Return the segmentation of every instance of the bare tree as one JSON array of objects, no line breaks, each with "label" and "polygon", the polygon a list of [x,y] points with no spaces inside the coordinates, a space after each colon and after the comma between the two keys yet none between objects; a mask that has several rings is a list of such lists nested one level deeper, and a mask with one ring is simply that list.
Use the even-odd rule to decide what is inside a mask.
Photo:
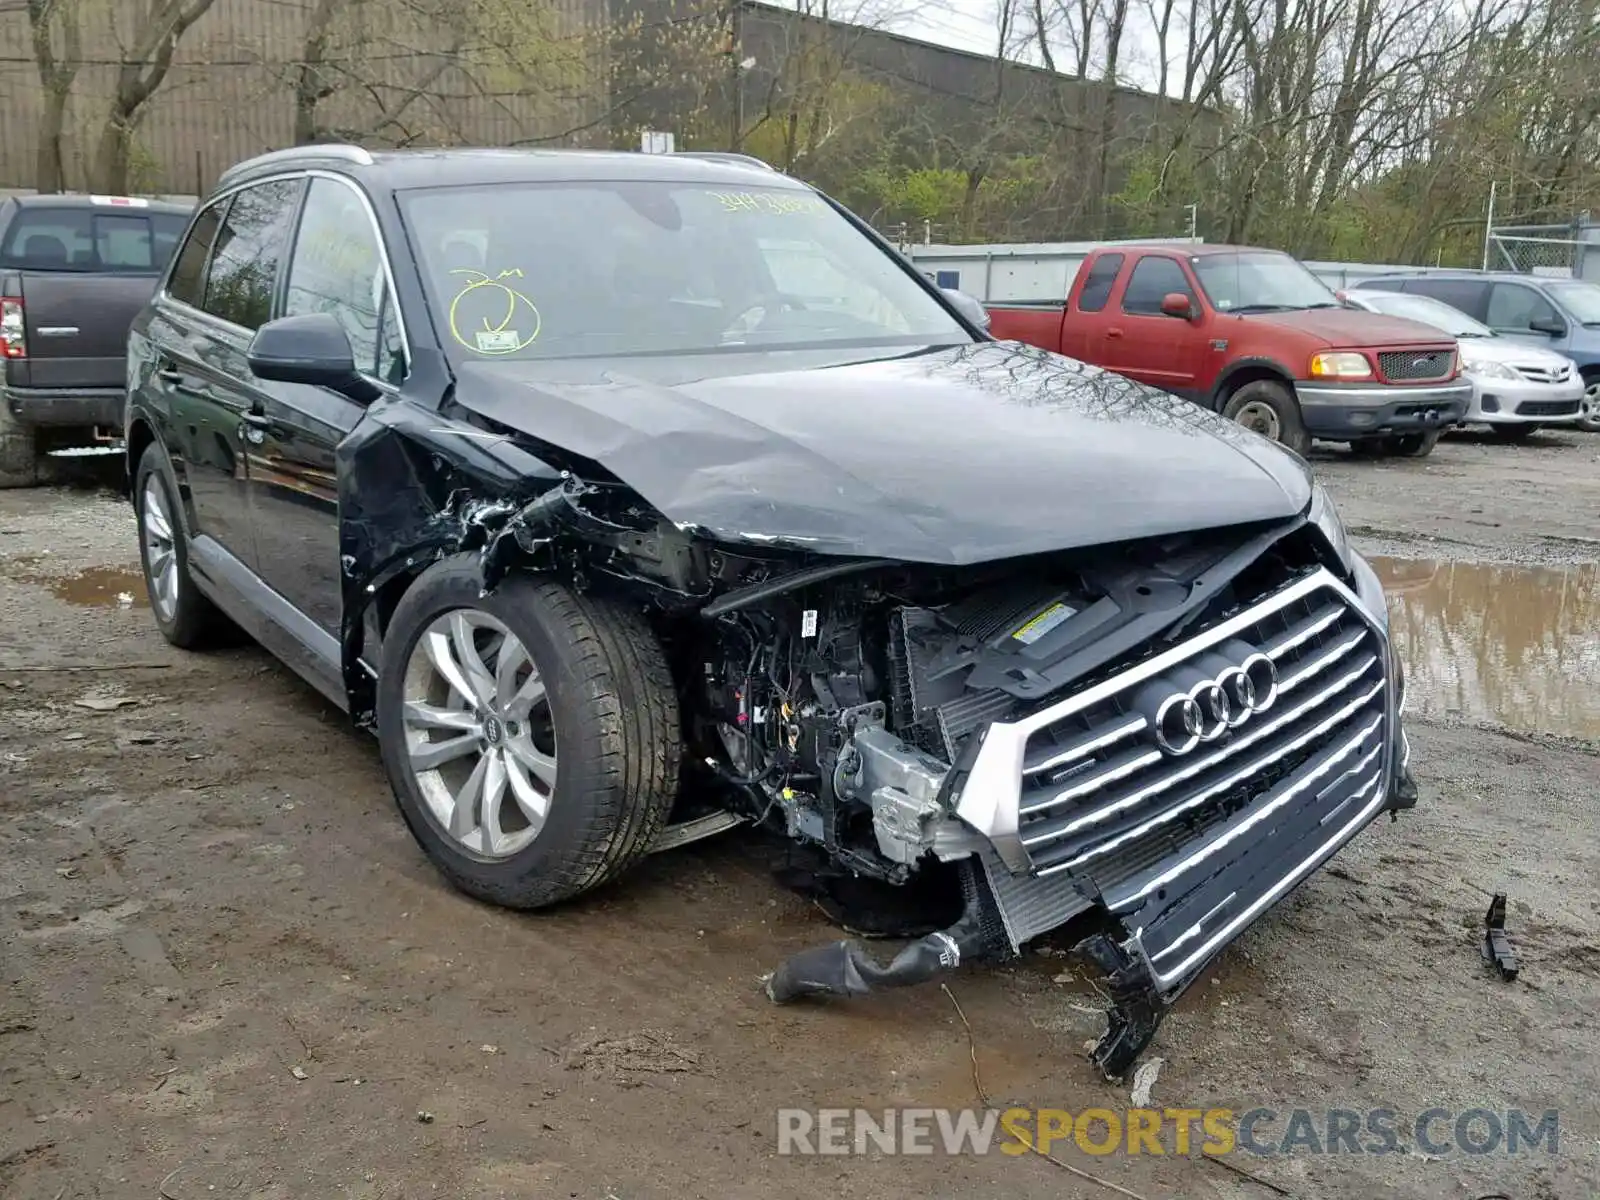
[{"label": "bare tree", "polygon": [[38,132],[35,185],[41,192],[59,192],[67,187],[66,154],[64,143],[66,116],[75,80],[83,58],[82,37],[78,0],[27,0],[26,12],[30,28],[32,51],[42,90],[42,107]]},{"label": "bare tree", "polygon": [[113,91],[90,171],[95,187],[104,192],[118,193],[128,191],[133,142],[147,103],[167,78],[178,46],[185,33],[212,7],[214,0],[150,0],[142,14],[132,45],[125,48],[117,68]]}]

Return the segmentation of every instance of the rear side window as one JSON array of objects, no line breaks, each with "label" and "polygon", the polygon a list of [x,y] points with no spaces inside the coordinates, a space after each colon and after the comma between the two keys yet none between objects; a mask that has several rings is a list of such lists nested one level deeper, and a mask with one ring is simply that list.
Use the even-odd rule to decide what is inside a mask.
[{"label": "rear side window", "polygon": [[205,270],[227,202],[223,201],[203,210],[196,219],[173,268],[166,290],[172,297],[199,309],[204,301]]},{"label": "rear side window", "polygon": [[278,180],[246,188],[236,194],[220,227],[205,286],[204,311],[252,332],[270,319],[279,264],[285,253],[302,183],[298,180]]},{"label": "rear side window", "polygon": [[1434,298],[1480,320],[1485,317],[1484,300],[1486,285],[1481,281],[1452,279],[1437,279],[1425,277],[1416,277],[1407,281],[1406,291]]},{"label": "rear side window", "polygon": [[1107,254],[1098,258],[1091,267],[1085,279],[1078,301],[1078,310],[1084,312],[1097,312],[1102,310],[1107,302],[1116,278],[1122,267],[1125,255],[1119,254]]},{"label": "rear side window", "polygon": [[1122,309],[1125,313],[1143,315],[1161,315],[1161,303],[1166,294],[1179,293],[1189,297],[1192,304],[1195,299],[1187,277],[1177,260],[1162,256],[1147,256],[1137,261],[1123,294]]},{"label": "rear side window", "polygon": [[21,269],[57,270],[129,274],[153,274],[166,267],[186,219],[178,214],[154,214],[126,208],[104,209],[95,207],[55,208],[19,207],[0,248],[0,258],[6,267]]}]

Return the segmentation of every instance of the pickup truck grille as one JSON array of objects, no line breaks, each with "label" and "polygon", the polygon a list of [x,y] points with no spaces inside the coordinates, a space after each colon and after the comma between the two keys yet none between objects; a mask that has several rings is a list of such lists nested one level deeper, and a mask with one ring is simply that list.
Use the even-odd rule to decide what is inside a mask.
[{"label": "pickup truck grille", "polygon": [[1381,374],[1390,382],[1409,382],[1442,380],[1449,377],[1455,352],[1438,348],[1438,350],[1380,352],[1377,357]]},{"label": "pickup truck grille", "polygon": [[[1161,893],[1205,880],[1205,858],[1238,840],[1249,823],[1272,819],[1279,853],[1287,847],[1277,820],[1315,810],[1311,833],[1361,793],[1371,795],[1383,768],[1386,646],[1341,590],[1325,583],[1312,588],[1291,588],[1251,610],[1249,623],[1221,638],[1198,636],[1193,654],[1157,674],[1129,671],[1129,682],[1091,706],[1031,732],[1024,751],[1017,832],[1036,876],[1065,872],[1091,876],[1103,893],[1142,898],[1140,879],[1182,853],[1183,877],[1161,883]],[[1260,684],[1251,707],[1234,702],[1222,731],[1203,730],[1204,741],[1171,734],[1183,728],[1164,713],[1164,742],[1155,724],[1159,701],[1250,663]]]}]

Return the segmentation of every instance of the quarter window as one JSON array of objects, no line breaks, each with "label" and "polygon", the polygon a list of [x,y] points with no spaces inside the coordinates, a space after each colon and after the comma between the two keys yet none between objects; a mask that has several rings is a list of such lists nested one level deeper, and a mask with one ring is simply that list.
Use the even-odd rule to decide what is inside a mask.
[{"label": "quarter window", "polygon": [[224,200],[205,208],[196,218],[177,258],[167,285],[167,291],[173,298],[197,308],[202,307],[204,301],[206,268],[222,217],[229,202]]},{"label": "quarter window", "polygon": [[219,231],[205,289],[204,311],[248,330],[255,330],[270,319],[279,262],[284,252],[301,184],[300,180],[278,180],[247,188],[236,194]]},{"label": "quarter window", "polygon": [[403,373],[397,327],[390,307],[382,250],[370,216],[353,188],[330,179],[314,178],[310,184],[289,269],[284,315],[324,313],[335,317],[350,339],[357,368],[371,376],[392,382]]},{"label": "quarter window", "polygon": [[1147,256],[1137,262],[1125,288],[1122,301],[1123,313],[1142,315],[1161,315],[1161,303],[1166,294],[1179,293],[1189,297],[1192,305],[1194,298],[1187,277],[1176,260],[1161,256]]}]

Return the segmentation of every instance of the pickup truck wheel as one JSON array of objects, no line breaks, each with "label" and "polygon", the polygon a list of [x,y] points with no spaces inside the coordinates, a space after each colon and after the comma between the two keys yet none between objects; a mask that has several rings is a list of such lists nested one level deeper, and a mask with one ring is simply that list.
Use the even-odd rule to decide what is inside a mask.
[{"label": "pickup truck wheel", "polygon": [[1419,458],[1429,456],[1442,436],[1441,431],[1434,430],[1422,433],[1392,436],[1384,439],[1386,454],[1398,457],[1406,457]]},{"label": "pickup truck wheel", "polygon": [[146,447],[135,473],[133,493],[139,532],[140,558],[153,616],[165,640],[180,648],[196,649],[233,639],[238,629],[197,589],[188,572],[187,541],[180,509],[175,501],[176,491],[167,472],[164,456],[155,444]]},{"label": "pickup truck wheel", "polygon": [[17,488],[34,486],[43,481],[42,472],[43,456],[38,449],[34,429],[17,422],[3,396],[0,396],[0,488]]},{"label": "pickup truck wheel", "polygon": [[377,721],[384,764],[404,819],[429,859],[454,886],[477,899],[516,909],[538,908],[565,900],[621,874],[646,853],[665,822],[676,795],[682,746],[676,691],[659,641],[638,613],[553,583],[515,574],[484,596],[477,556],[457,556],[430,567],[403,596],[388,626],[377,688]]},{"label": "pickup truck wheel", "polygon": [[1284,384],[1271,380],[1255,380],[1243,384],[1229,395],[1221,410],[1223,416],[1281,444],[1302,456],[1309,451],[1311,439],[1306,429],[1298,403],[1291,390]]},{"label": "pickup truck wheel", "polygon": [[1537,423],[1526,423],[1522,424],[1498,424],[1491,427],[1492,435],[1499,440],[1509,442],[1519,442],[1527,440],[1532,434],[1538,431],[1542,427]]}]

